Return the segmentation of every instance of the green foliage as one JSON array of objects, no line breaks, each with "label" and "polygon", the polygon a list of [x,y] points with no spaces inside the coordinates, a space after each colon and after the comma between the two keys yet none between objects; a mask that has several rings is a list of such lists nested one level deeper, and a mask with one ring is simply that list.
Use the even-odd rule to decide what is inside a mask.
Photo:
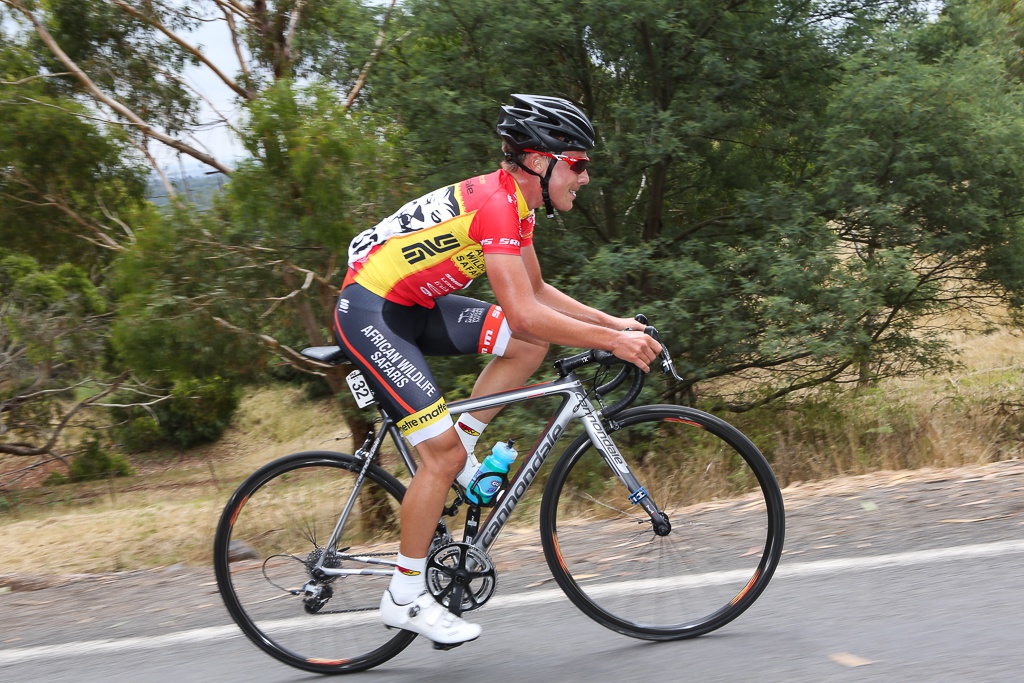
[{"label": "green foliage", "polygon": [[78,376],[94,367],[97,359],[91,356],[99,351],[103,342],[104,322],[99,316],[107,309],[106,301],[98,289],[79,267],[66,263],[49,270],[41,267],[32,257],[0,250],[0,340],[9,344],[10,360],[0,367],[0,385],[3,379],[19,384],[31,376],[38,376],[39,369],[65,365],[65,373],[74,368],[79,372],[69,375],[69,379]]},{"label": "green foliage", "polygon": [[114,437],[120,448],[129,453],[144,453],[155,449],[165,442],[167,438],[162,429],[159,422],[152,415],[146,414],[127,418],[125,422],[114,430]]},{"label": "green foliage", "polygon": [[171,392],[171,399],[156,406],[156,411],[162,432],[173,443],[182,448],[188,448],[216,440],[228,426],[241,398],[241,392],[235,383],[219,377],[202,379],[184,379],[176,382]]},{"label": "green foliage", "polygon": [[497,146],[492,129],[497,106],[518,90],[563,95],[582,103],[599,133],[593,170],[571,213],[538,224],[536,242],[548,278],[581,300],[623,315],[642,309],[664,331],[688,378],[683,395],[700,388],[738,411],[823,382],[860,382],[948,366],[950,350],[922,326],[943,311],[975,311],[976,304],[1020,301],[1021,201],[1020,85],[1006,76],[1008,46],[998,18],[971,9],[971,3],[950,3],[938,21],[928,19],[922,4],[881,2],[745,3],[739,8],[715,2],[651,3],[556,1],[528,4],[423,0],[408,4],[411,37],[398,47],[377,81],[391,86],[375,96],[394,110],[408,132],[404,140],[426,165],[425,180],[432,185],[476,172]]},{"label": "green foliage", "polygon": [[[247,297],[259,293],[265,286],[255,270],[238,267],[244,264],[230,253],[211,253],[219,224],[213,216],[200,216],[191,210],[182,209],[157,221],[138,237],[138,241],[118,258],[112,271],[111,286],[119,301],[118,317],[112,327],[111,344],[118,358],[142,376],[152,378],[165,387],[180,378],[220,376],[226,378],[245,379],[254,377],[260,367],[258,350],[247,346],[234,334],[215,325],[213,316],[230,317],[237,311],[247,311]],[[229,291],[236,299],[225,296]]]},{"label": "green foliage", "polygon": [[[49,30],[67,55],[89,74],[98,85],[116,96],[131,109],[158,120],[164,129],[174,134],[195,124],[199,104],[183,81],[166,77],[167,73],[180,73],[188,65],[196,65],[197,59],[166,40],[155,40],[152,28],[108,2],[97,0],[47,0],[45,17]],[[180,11],[166,16],[167,26],[177,30],[197,29],[199,21]],[[46,57],[42,61],[52,73],[67,71],[63,65],[47,52],[42,52]],[[84,88],[75,78],[69,77],[62,81],[67,93],[79,92]]]},{"label": "green foliage", "polygon": [[386,123],[364,116],[351,114],[343,108],[332,90],[320,83],[297,89],[289,80],[283,80],[267,90],[262,99],[251,107],[249,125],[244,141],[252,157],[240,165],[229,185],[230,205],[236,229],[246,236],[272,240],[297,239],[336,251],[343,251],[359,225],[358,220],[379,181],[378,166],[390,160],[381,157],[386,148],[377,138],[367,136],[367,132]]},{"label": "green foliage", "polygon": [[89,481],[114,477],[130,476],[135,472],[124,456],[112,453],[105,448],[101,440],[97,435],[93,434],[85,442],[83,451],[73,457],[68,469],[68,476],[71,482]]},{"label": "green foliage", "polygon": [[58,472],[51,472],[43,481],[43,486],[60,486],[68,483],[69,479],[64,473]]},{"label": "green foliage", "polygon": [[[110,304],[103,289],[103,273],[112,253],[132,237],[130,225],[142,230],[148,212],[142,202],[145,184],[127,134],[118,128],[99,128],[91,122],[96,112],[75,100],[68,84],[55,77],[40,77],[44,63],[54,65],[40,45],[18,34],[0,39],[0,80],[6,81],[0,99],[0,358],[0,401],[5,402],[4,427],[0,436],[0,453],[34,454],[37,449],[54,449],[72,411],[77,415],[73,426],[92,425],[94,419],[81,409],[80,386],[104,380]],[[51,68],[50,73],[63,72],[64,68]]]},{"label": "green foliage", "polygon": [[128,236],[107,216],[116,216],[130,224],[143,212],[141,203],[145,188],[145,178],[129,148],[129,139],[120,129],[99,129],[83,117],[90,115],[86,108],[66,95],[55,79],[26,80],[38,72],[28,47],[12,40],[0,45],[0,73],[5,81],[25,81],[16,85],[3,86],[3,96],[0,100],[0,244],[14,251],[29,254],[44,264],[55,265],[64,262],[92,265],[106,260],[111,252],[98,246],[105,241],[98,234],[109,233],[114,243]]}]

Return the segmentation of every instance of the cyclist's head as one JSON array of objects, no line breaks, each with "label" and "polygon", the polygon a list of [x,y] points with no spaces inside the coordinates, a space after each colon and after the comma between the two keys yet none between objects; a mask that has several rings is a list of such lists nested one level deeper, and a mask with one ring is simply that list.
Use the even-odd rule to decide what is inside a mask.
[{"label": "cyclist's head", "polygon": [[513,154],[528,149],[562,154],[567,151],[586,151],[594,147],[595,137],[593,126],[587,117],[576,105],[563,98],[520,94],[512,94],[514,105],[502,107],[496,131]]},{"label": "cyclist's head", "polygon": [[547,215],[552,218],[554,211],[549,193],[549,182],[556,160],[549,157],[547,172],[542,175],[528,167],[523,161],[530,152],[561,154],[571,151],[586,152],[595,145],[595,135],[593,127],[587,116],[574,104],[563,98],[521,94],[512,94],[513,105],[503,106],[497,126],[497,133],[503,140],[502,146],[507,170],[518,168],[539,178]]}]

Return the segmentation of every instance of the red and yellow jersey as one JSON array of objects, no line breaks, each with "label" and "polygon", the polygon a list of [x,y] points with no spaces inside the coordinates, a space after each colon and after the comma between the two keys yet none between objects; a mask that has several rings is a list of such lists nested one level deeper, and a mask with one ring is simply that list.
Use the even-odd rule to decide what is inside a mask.
[{"label": "red and yellow jersey", "polygon": [[519,254],[522,248],[532,244],[534,218],[514,178],[503,169],[438,189],[408,203],[387,219],[356,236],[349,247],[349,278],[383,298],[404,305],[418,305],[433,309],[435,298],[463,289],[486,271],[483,253]]}]

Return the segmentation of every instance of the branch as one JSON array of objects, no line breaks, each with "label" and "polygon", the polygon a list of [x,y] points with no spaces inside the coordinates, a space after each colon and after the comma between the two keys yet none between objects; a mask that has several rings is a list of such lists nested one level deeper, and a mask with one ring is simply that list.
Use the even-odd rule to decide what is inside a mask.
[{"label": "branch", "polygon": [[[0,453],[24,457],[41,455],[52,452],[63,431],[77,413],[86,408],[98,404],[99,400],[115,391],[130,375],[130,371],[125,371],[97,394],[81,401],[65,413],[61,420],[54,428],[49,439],[44,445],[38,446],[20,442],[16,443],[0,443]],[[95,381],[88,379],[72,386],[56,389],[38,391],[13,397],[9,400],[4,402],[3,407],[9,409],[41,397],[69,392]]]},{"label": "branch", "polygon": [[119,376],[100,393],[81,401],[65,414],[61,421],[54,430],[49,441],[45,446],[44,452],[51,452],[56,443],[61,433],[73,416],[79,412],[84,408],[88,407],[95,403],[100,399],[115,391],[121,383],[130,376],[130,371],[125,371]]},{"label": "branch", "polygon": [[[343,106],[345,110],[349,109],[353,104],[364,86],[371,67],[380,57],[384,50],[384,42],[388,23],[397,0],[391,0],[383,21],[375,43],[374,49],[364,65],[362,70],[353,87],[349,93]],[[406,36],[398,39],[400,40]]]},{"label": "branch", "polygon": [[289,20],[289,25],[283,49],[283,62],[287,64],[291,64],[292,54],[292,48],[305,0],[298,0],[294,7]]},{"label": "branch", "polygon": [[820,376],[814,376],[810,379],[780,388],[769,394],[754,401],[743,404],[729,404],[724,407],[730,411],[736,413],[743,413],[757,408],[788,394],[805,389],[821,385],[833,380],[851,366],[849,362],[840,365],[832,371]]},{"label": "branch", "polygon": [[173,31],[166,27],[159,18],[149,17],[121,0],[112,0],[112,2],[133,17],[155,28],[187,52],[195,57],[205,65],[229,88],[244,99],[251,101],[256,98],[255,93],[241,87],[236,81],[225,74],[197,48],[184,40]]},{"label": "branch", "polygon": [[152,167],[159,176],[167,194],[168,200],[180,208],[184,207],[178,198],[177,193],[168,177],[152,155],[150,154],[146,145],[142,143],[136,143],[136,147],[142,152]]},{"label": "branch", "polygon": [[248,337],[256,337],[260,343],[266,347],[277,356],[292,366],[301,371],[320,376],[325,376],[324,372],[319,372],[318,369],[330,370],[337,366],[330,365],[318,362],[304,356],[288,346],[281,343],[268,335],[254,333],[234,325],[216,316],[211,316],[215,324],[237,334]]},{"label": "branch", "polygon": [[218,170],[227,175],[231,175],[231,169],[209,155],[201,152],[188,145],[157,130],[119,101],[105,94],[79,66],[66,54],[46,28],[29,9],[17,0],[0,0],[5,4],[20,12],[30,21],[43,42],[53,54],[92,95],[97,101],[102,103],[138,127],[142,133],[159,141],[172,148],[182,152]]},{"label": "branch", "polygon": [[129,244],[134,244],[136,240],[136,236],[133,230],[125,222],[109,211],[102,199],[97,192],[96,197],[96,201],[101,211],[107,219],[113,222],[122,228],[129,240]]},{"label": "branch", "polygon": [[34,80],[42,78],[62,77],[65,76],[74,75],[70,72],[60,72],[62,73],[44,74],[39,74],[31,76],[12,82],[4,81],[0,81],[0,85],[16,86],[25,84]]},{"label": "branch", "polygon": [[[58,389],[41,390],[26,394],[15,395],[0,403],[0,412],[7,411],[19,406],[33,399],[39,398],[43,396],[58,394],[74,390],[88,384],[91,380],[87,379],[74,385]],[[38,384],[38,380],[32,385],[34,386]]]},{"label": "branch", "polygon": [[236,0],[213,0],[222,10],[225,14],[232,13],[240,15],[249,23],[253,23],[253,18],[249,12],[241,3]]},{"label": "branch", "polygon": [[303,285],[283,297],[276,297],[272,299],[273,303],[270,308],[261,315],[260,319],[267,317],[282,303],[308,290],[316,275],[313,271],[306,271],[306,277]]},{"label": "branch", "polygon": [[91,223],[81,216],[62,199],[56,196],[44,192],[15,170],[9,175],[12,179],[28,189],[46,202],[45,203],[35,202],[8,194],[6,196],[25,204],[42,207],[49,206],[55,207],[69,217],[78,225],[93,233],[98,237],[92,238],[77,233],[76,236],[97,246],[115,251],[122,251],[126,248],[111,237],[99,227]]},{"label": "branch", "polygon": [[[161,74],[168,79],[180,85],[181,87],[190,91],[205,102],[210,109],[214,112],[219,119],[214,121],[214,123],[221,123],[241,138],[241,133],[207,96],[194,86],[179,76],[153,63],[147,59],[146,62],[153,70]],[[205,127],[214,124],[200,124]]]},{"label": "branch", "polygon": [[[244,56],[238,36],[237,28],[234,19],[234,14],[238,9],[219,0],[214,0],[221,9],[228,25],[233,46],[241,69],[246,81],[251,83],[251,74]],[[244,18],[248,19],[248,14],[243,14]]]},{"label": "branch", "polygon": [[0,443],[0,453],[9,455],[20,456],[34,456],[41,455],[48,452],[41,447],[35,447],[25,444],[6,444]]},{"label": "branch", "polygon": [[117,121],[101,117],[73,111],[64,107],[34,99],[30,97],[22,95],[21,99],[32,103],[39,106],[53,108],[75,117],[82,119],[94,121],[108,125],[127,126],[136,126],[138,125],[130,122]]},{"label": "branch", "polygon": [[310,287],[314,281],[316,281],[336,296],[338,292],[337,287],[329,280],[330,272],[326,278],[311,270],[289,263],[282,262],[287,270],[305,274],[305,279],[303,284],[298,288],[283,297],[275,297],[267,299],[274,302],[271,307],[260,316],[261,319],[271,314],[283,302],[293,298],[303,292],[308,292]]},{"label": "branch", "polygon": [[13,484],[32,471],[53,462],[58,461],[66,464],[66,456],[56,455],[48,459],[39,460],[32,464],[22,468],[6,472],[2,475],[8,479],[0,486],[0,490],[6,490]]}]

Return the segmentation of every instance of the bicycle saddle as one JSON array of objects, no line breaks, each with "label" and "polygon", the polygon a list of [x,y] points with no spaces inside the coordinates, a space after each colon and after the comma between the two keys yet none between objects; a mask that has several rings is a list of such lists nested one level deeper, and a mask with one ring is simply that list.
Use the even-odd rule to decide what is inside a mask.
[{"label": "bicycle saddle", "polygon": [[325,364],[338,365],[350,362],[343,349],[338,346],[317,346],[303,349],[301,355]]}]

